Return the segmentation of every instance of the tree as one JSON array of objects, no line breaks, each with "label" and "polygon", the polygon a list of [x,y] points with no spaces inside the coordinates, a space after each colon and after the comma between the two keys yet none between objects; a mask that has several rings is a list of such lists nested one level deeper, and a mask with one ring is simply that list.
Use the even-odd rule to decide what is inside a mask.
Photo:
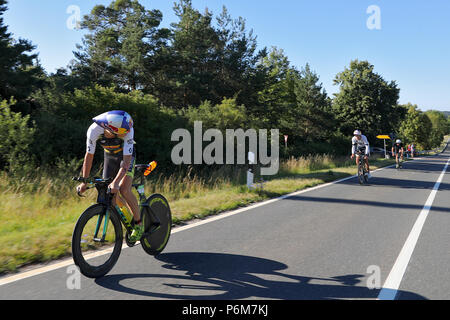
[{"label": "tree", "polygon": [[335,76],[334,84],[340,86],[340,92],[336,94],[333,103],[333,108],[337,116],[337,120],[340,124],[340,131],[346,135],[351,135],[355,129],[361,129],[371,141],[379,134],[390,132],[398,120],[397,116],[391,117],[398,111],[396,107],[399,96],[399,90],[395,81],[387,82],[380,75],[374,72],[374,66],[367,61],[361,61],[355,60],[350,62],[350,66]]},{"label": "tree", "polygon": [[438,147],[442,142],[445,136],[448,132],[448,122],[446,118],[443,113],[438,111],[430,110],[424,113],[430,120],[432,125],[432,129],[429,137],[429,141],[431,148]]},{"label": "tree", "polygon": [[262,90],[258,92],[258,102],[257,106],[252,106],[251,113],[257,118],[256,125],[265,128],[277,128],[288,133],[292,130],[287,124],[291,121],[281,120],[288,115],[296,103],[296,96],[294,92],[296,84],[300,77],[298,70],[291,66],[288,58],[285,54],[283,50],[273,47],[267,56],[262,58],[260,68],[265,70],[265,81]]},{"label": "tree", "polygon": [[431,149],[431,144],[429,139],[432,129],[432,124],[428,117],[422,112],[418,109],[417,105],[408,104],[403,107],[408,110],[405,119],[402,123],[400,129],[400,135],[403,139],[405,143],[414,143],[418,147],[422,149]]},{"label": "tree", "polygon": [[221,130],[224,135],[226,130],[227,129],[238,129],[240,128],[247,129],[248,121],[246,114],[245,106],[241,105],[237,105],[235,97],[230,99],[224,98],[221,103],[213,106],[210,101],[205,101],[198,107],[190,107],[184,111],[184,115],[189,121],[192,127],[195,121],[202,121],[204,129],[212,128]]},{"label": "tree", "polygon": [[310,68],[308,63],[300,73],[300,77],[297,81],[294,90],[296,98],[296,106],[292,108],[297,116],[289,122],[295,126],[293,129],[301,132],[305,141],[324,141],[332,136],[336,125],[331,108],[331,101],[319,81],[319,77]]},{"label": "tree", "polygon": [[141,89],[152,91],[154,86],[155,60],[166,45],[169,32],[167,29],[158,29],[162,19],[162,13],[158,10],[147,10],[136,0],[115,0],[107,7],[100,5],[95,6],[89,15],[85,16],[81,25],[83,29],[87,29],[90,33],[83,38],[83,45],[77,45],[79,52],[74,52],[77,62],[72,67],[72,71],[85,79],[89,83],[95,83],[105,85],[113,84],[126,91]]},{"label": "tree", "polygon": [[237,103],[244,104],[248,106],[257,104],[257,92],[262,89],[261,82],[263,75],[257,67],[257,63],[262,57],[267,55],[265,49],[256,52],[257,44],[256,37],[253,33],[253,30],[247,31],[246,26],[246,21],[241,17],[236,19],[232,19],[228,12],[227,8],[223,6],[222,13],[216,18],[218,26],[217,31],[221,43],[218,66],[219,71],[215,86],[219,95],[225,97],[232,97],[236,96]]},{"label": "tree", "polygon": [[36,47],[30,41],[22,39],[14,40],[8,32],[8,28],[4,24],[3,19],[3,15],[6,10],[7,0],[0,0],[0,100],[4,99],[8,100],[13,96],[17,101],[16,105],[21,109],[25,108],[24,102],[36,88],[41,86],[44,74],[42,68],[37,62],[38,54],[30,54]]},{"label": "tree", "polygon": [[214,81],[217,77],[218,71],[217,65],[219,58],[219,54],[220,50],[223,46],[216,31],[212,25],[212,13],[207,10],[202,14],[198,10],[194,9],[190,0],[182,0],[174,4],[174,9],[175,15],[179,18],[179,22],[171,24],[172,32],[170,52],[172,61],[171,68],[169,75],[172,86],[172,97],[169,105],[178,108],[186,107],[192,105],[199,105],[203,100],[208,100],[214,103],[219,103],[221,99],[214,91]]}]

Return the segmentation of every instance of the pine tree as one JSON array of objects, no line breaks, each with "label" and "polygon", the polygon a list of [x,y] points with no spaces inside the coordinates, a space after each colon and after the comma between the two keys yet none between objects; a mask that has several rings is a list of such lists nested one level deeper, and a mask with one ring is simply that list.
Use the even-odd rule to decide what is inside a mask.
[{"label": "pine tree", "polygon": [[162,13],[158,10],[147,10],[136,0],[115,0],[107,7],[100,5],[95,6],[89,15],[85,16],[81,25],[82,29],[86,29],[90,32],[83,38],[83,45],[76,45],[79,51],[74,52],[77,62],[71,67],[74,74],[85,79],[85,83],[94,83],[107,86],[114,85],[125,91],[142,89],[152,90],[154,67],[155,56],[165,47],[168,35],[168,30],[158,28],[162,20]]},{"label": "pine tree", "polygon": [[36,47],[30,41],[22,39],[14,40],[8,31],[8,27],[4,24],[3,15],[7,8],[7,0],[0,0],[0,100],[8,100],[13,97],[20,103],[30,96],[33,90],[40,85],[43,80],[43,71],[37,60],[38,54],[30,54]]}]

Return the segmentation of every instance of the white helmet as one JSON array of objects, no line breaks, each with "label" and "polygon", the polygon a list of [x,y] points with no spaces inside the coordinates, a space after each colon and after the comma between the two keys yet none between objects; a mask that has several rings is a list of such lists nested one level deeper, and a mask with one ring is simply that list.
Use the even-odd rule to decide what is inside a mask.
[{"label": "white helmet", "polygon": [[398,144],[402,143],[403,142],[399,139],[397,139],[396,142]]},{"label": "white helmet", "polygon": [[355,136],[361,136],[362,134],[360,130],[355,130],[353,134]]}]

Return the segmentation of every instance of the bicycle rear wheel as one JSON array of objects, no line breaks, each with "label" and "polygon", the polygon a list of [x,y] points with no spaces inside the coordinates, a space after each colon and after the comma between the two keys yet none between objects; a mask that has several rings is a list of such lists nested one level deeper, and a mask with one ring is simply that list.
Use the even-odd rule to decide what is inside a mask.
[{"label": "bicycle rear wheel", "polygon": [[160,226],[157,230],[141,238],[141,243],[142,247],[147,254],[154,256],[158,255],[165,249],[170,237],[172,224],[171,211],[168,202],[165,197],[159,194],[154,194],[148,198],[142,210],[141,215],[145,229],[145,233],[149,233],[156,220],[159,220]]},{"label": "bicycle rear wheel", "polygon": [[75,264],[80,268],[80,272],[87,277],[92,278],[100,278],[109,272],[115,265],[120,255],[123,239],[123,234],[122,227],[117,215],[107,210],[105,206],[98,204],[89,208],[81,215],[76,224],[72,237],[72,253]]}]

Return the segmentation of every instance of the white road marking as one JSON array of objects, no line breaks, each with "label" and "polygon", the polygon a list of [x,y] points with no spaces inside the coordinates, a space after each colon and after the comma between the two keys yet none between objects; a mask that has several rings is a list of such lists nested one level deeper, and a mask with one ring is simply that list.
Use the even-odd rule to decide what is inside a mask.
[{"label": "white road marking", "polygon": [[381,300],[394,300],[397,294],[401,282],[406,270],[422,229],[429,213],[438,190],[446,172],[450,161],[449,159],[434,186],[409,235],[398,257],[379,294],[378,299]]},{"label": "white road marking", "polygon": [[[232,211],[212,217],[208,217],[201,221],[193,223],[180,227],[175,228],[172,230],[172,234],[180,232],[199,226],[219,220],[259,207],[281,200],[304,193],[312,191],[355,178],[358,175],[354,175],[348,177],[299,191],[288,194],[272,199],[257,203],[253,205]],[[73,258],[68,258],[57,263],[54,263],[44,267],[42,267],[0,279],[0,286],[4,285],[38,275],[72,265],[74,265]],[[92,259],[103,255],[111,253],[111,249],[107,249],[93,253],[85,257],[86,260]],[[372,171],[372,173],[386,169],[391,168],[396,165],[391,165]],[[128,248],[127,244],[123,244],[122,250]]]}]

